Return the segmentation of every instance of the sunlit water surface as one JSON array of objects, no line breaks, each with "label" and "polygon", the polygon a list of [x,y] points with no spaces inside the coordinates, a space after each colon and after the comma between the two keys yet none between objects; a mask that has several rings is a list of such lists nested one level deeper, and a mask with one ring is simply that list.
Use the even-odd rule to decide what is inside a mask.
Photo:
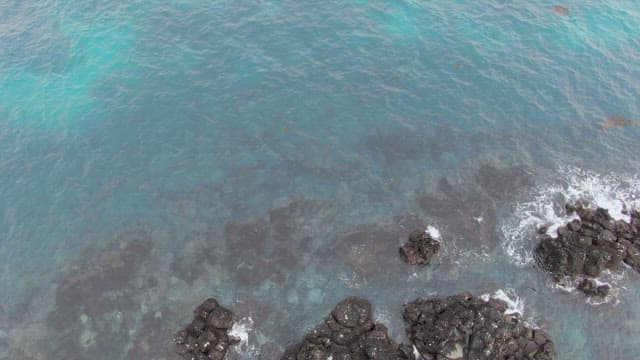
[{"label": "sunlit water surface", "polygon": [[[232,351],[230,359],[278,359],[285,346],[299,339],[345,295],[368,297],[396,340],[404,340],[401,305],[419,296],[448,295],[464,291],[483,294],[502,290],[519,304],[527,321],[551,333],[560,359],[632,359],[640,352],[640,276],[629,269],[605,277],[616,288],[603,304],[594,304],[581,294],[552,286],[531,259],[536,226],[563,222],[562,203],[585,197],[619,215],[623,207],[640,206],[639,127],[602,128],[609,115],[640,120],[640,8],[635,1],[567,2],[568,15],[557,14],[552,1],[498,3],[494,1],[202,1],[0,1],[0,305],[0,359],[173,359],[171,335],[189,320],[194,306],[211,295],[236,312],[244,342]],[[412,269],[399,261],[396,249],[411,230],[431,226],[441,231],[443,248],[434,265]]]}]

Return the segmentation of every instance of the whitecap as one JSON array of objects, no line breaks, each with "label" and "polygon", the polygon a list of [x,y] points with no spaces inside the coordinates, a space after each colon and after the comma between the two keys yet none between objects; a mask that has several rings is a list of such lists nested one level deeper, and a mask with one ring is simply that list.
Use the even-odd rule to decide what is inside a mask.
[{"label": "whitecap", "polygon": [[[487,302],[491,299],[495,299],[503,301],[507,304],[507,308],[505,311],[505,315],[517,314],[522,315],[524,310],[524,302],[521,298],[514,294],[510,295],[501,288],[492,294],[484,294],[479,297],[484,301]],[[507,290],[511,293],[514,292],[511,290]]]},{"label": "whitecap", "polygon": [[435,227],[431,225],[430,225],[426,228],[425,232],[430,235],[433,239],[440,241],[441,239],[441,234],[438,228]]},{"label": "whitecap", "polygon": [[232,348],[240,354],[241,354],[243,358],[254,358],[257,354],[257,350],[255,346],[250,343],[250,335],[253,330],[254,320],[250,317],[245,317],[236,322],[229,333],[229,335],[236,338],[241,342]]},{"label": "whitecap", "polygon": [[543,226],[547,226],[547,235],[554,236],[559,228],[578,216],[574,214],[566,215],[563,205],[581,200],[594,207],[598,206],[607,209],[613,218],[630,221],[625,209],[640,208],[640,178],[636,176],[631,176],[619,174],[611,174],[603,175],[573,167],[564,167],[558,171],[563,177],[557,182],[544,184],[533,189],[528,200],[515,204],[510,216],[503,221],[500,228],[504,236],[505,242],[503,248],[513,263],[523,266],[533,263],[533,252],[536,230]]},{"label": "whitecap", "polygon": [[413,346],[413,353],[415,358],[418,359],[422,359],[420,352],[418,350],[414,344]]}]

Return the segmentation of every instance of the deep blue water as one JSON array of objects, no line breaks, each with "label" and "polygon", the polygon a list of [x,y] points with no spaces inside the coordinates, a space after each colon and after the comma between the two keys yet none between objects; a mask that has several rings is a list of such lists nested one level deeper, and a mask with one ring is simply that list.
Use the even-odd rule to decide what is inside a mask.
[{"label": "deep blue water", "polygon": [[[188,320],[194,305],[213,295],[237,312],[248,330],[248,340],[230,357],[275,359],[289,342],[299,338],[345,295],[362,295],[370,299],[396,339],[402,339],[401,304],[418,296],[447,295],[467,290],[481,295],[503,289],[524,303],[523,315],[555,338],[559,359],[631,359],[640,351],[639,276],[631,271],[610,275],[619,290],[603,305],[588,304],[582,295],[558,290],[525,258],[534,244],[534,226],[554,220],[553,204],[583,196],[603,206],[640,206],[639,126],[602,128],[609,115],[640,120],[640,7],[635,1],[570,1],[568,16],[556,14],[553,2],[441,1],[168,1],[0,1],[0,300],[0,359],[169,359],[171,334]],[[422,269],[407,268],[397,260],[397,245],[415,226],[435,225],[442,233],[443,251],[436,265]]]}]

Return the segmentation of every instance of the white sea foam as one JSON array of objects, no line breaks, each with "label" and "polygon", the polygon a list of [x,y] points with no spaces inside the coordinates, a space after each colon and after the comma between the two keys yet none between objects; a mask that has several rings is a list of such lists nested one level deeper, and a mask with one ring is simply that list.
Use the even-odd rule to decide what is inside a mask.
[{"label": "white sea foam", "polygon": [[418,360],[418,359],[422,359],[421,355],[418,350],[415,346],[414,344],[413,346],[413,351],[414,357]]},{"label": "white sea foam", "polygon": [[530,200],[519,203],[515,205],[511,216],[502,223],[501,228],[506,242],[503,247],[513,262],[523,266],[529,264],[533,261],[532,251],[535,245],[535,234],[538,227],[547,226],[547,234],[555,237],[557,229],[578,216],[574,215],[565,215],[564,204],[582,200],[591,206],[598,206],[607,209],[613,218],[629,221],[628,215],[623,213],[625,209],[640,208],[640,178],[636,176],[629,176],[614,174],[601,175],[577,168],[567,167],[558,171],[561,176],[559,181],[539,186],[531,192]]},{"label": "white sea foam", "polygon": [[352,289],[359,289],[361,286],[362,281],[361,280],[359,275],[355,272],[351,272],[349,273],[343,272],[338,276],[338,280],[344,284],[345,285]]},{"label": "white sea foam", "polygon": [[387,324],[385,325],[391,324],[391,320],[392,318],[391,313],[385,310],[378,310],[375,312],[374,319],[376,323],[378,323]]},{"label": "white sea foam", "polygon": [[[625,277],[623,272],[613,272],[609,270],[604,270],[598,278],[588,278],[595,282],[597,286],[604,285],[608,285],[610,289],[609,293],[606,297],[602,298],[595,296],[591,297],[585,296],[585,303],[596,306],[607,303],[608,304],[615,305],[620,302],[619,298],[620,292],[626,288],[623,282]],[[568,277],[564,277],[557,281],[549,280],[549,286],[553,289],[559,290],[568,293],[578,292],[578,286],[584,278],[582,277],[574,278]]]},{"label": "white sea foam", "polygon": [[425,231],[434,239],[440,241],[441,239],[441,234],[438,228],[435,227],[431,225],[428,225]]},{"label": "white sea foam", "polygon": [[[524,302],[521,298],[514,294],[509,295],[508,293],[501,289],[498,289],[495,293],[491,294],[484,294],[479,297],[487,303],[490,299],[497,299],[503,301],[507,304],[507,310],[505,310],[505,315],[518,314],[522,315],[524,310]],[[514,292],[508,288],[509,294]]]},{"label": "white sea foam", "polygon": [[230,336],[240,339],[240,343],[233,347],[232,348],[236,351],[242,355],[242,357],[247,359],[254,358],[257,354],[257,350],[255,346],[250,343],[250,335],[253,330],[254,320],[250,317],[245,317],[236,322],[229,333]]}]

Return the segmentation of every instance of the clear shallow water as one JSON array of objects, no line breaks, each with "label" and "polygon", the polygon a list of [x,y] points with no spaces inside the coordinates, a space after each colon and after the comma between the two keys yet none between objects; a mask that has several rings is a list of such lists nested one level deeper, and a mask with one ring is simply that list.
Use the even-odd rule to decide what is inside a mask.
[{"label": "clear shallow water", "polygon": [[[0,304],[0,358],[137,359],[170,358],[170,335],[189,319],[193,306],[213,294],[243,317],[249,340],[232,358],[278,358],[281,348],[317,323],[343,296],[355,294],[370,298],[396,338],[402,339],[401,304],[420,295],[447,295],[467,290],[480,294],[504,289],[523,300],[525,316],[553,334],[560,359],[633,358],[640,348],[634,339],[640,331],[638,275],[628,271],[616,278],[620,291],[604,305],[589,305],[582,296],[549,287],[547,276],[522,260],[535,243],[530,234],[535,225],[558,218],[547,210],[564,197],[586,193],[605,205],[637,202],[640,127],[603,130],[601,123],[610,115],[640,119],[637,99],[640,92],[640,9],[633,1],[610,1],[606,4],[568,3],[569,17],[555,15],[552,2],[499,5],[491,1],[432,3],[414,2],[326,1],[319,4],[289,1],[196,1],[140,1],[126,5],[109,2],[0,2]],[[437,265],[423,269],[406,268],[396,258],[396,247],[414,226],[435,225],[443,235],[443,249]]]}]

